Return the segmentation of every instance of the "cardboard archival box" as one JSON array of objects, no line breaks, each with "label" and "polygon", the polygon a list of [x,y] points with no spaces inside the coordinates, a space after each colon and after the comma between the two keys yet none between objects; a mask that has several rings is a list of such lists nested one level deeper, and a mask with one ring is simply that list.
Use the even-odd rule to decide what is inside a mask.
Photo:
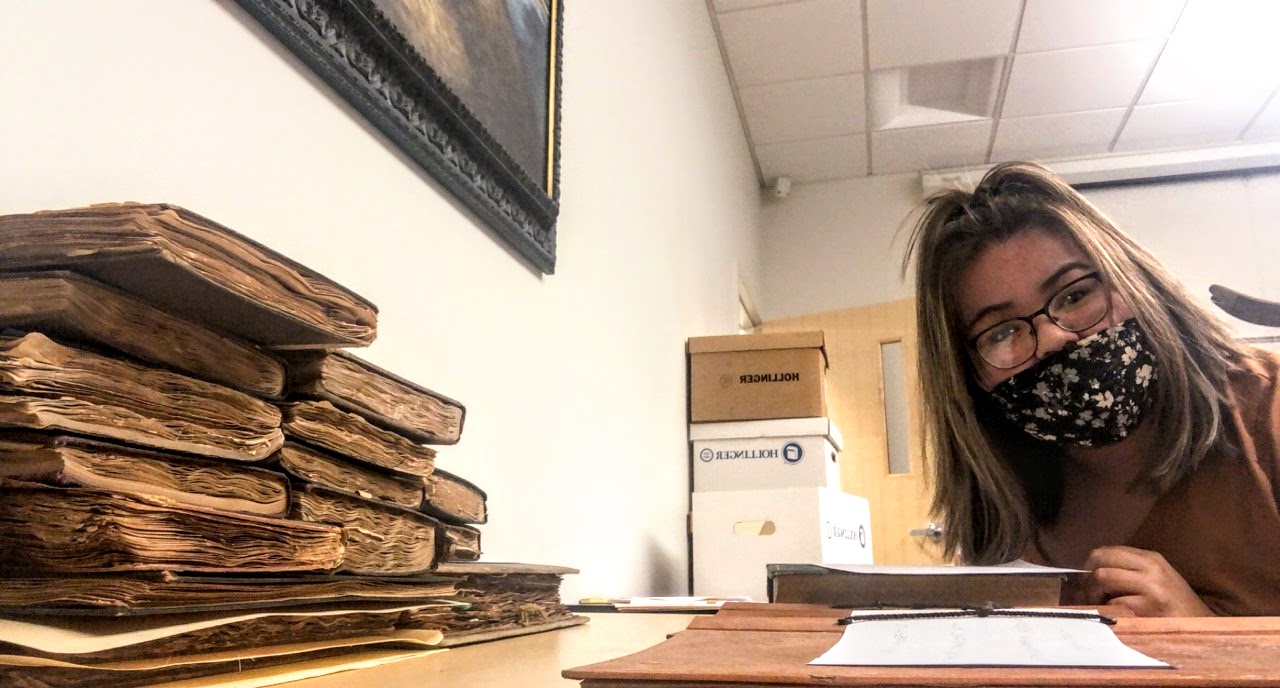
[{"label": "cardboard archival box", "polygon": [[837,458],[843,442],[838,430],[827,417],[691,424],[689,430],[692,446],[694,491],[737,490],[791,487],[841,487],[841,482]]},{"label": "cardboard archival box", "polygon": [[801,562],[859,564],[873,564],[869,505],[867,499],[826,487],[794,487],[777,489],[693,492],[692,521],[693,593],[702,596],[747,596],[756,601],[767,601],[767,564],[782,562]]},{"label": "cardboard archival box", "polygon": [[815,417],[826,416],[825,385],[826,358],[823,333],[819,331],[746,335],[736,335],[690,338],[687,345],[690,362],[690,420],[695,423],[704,422]]}]

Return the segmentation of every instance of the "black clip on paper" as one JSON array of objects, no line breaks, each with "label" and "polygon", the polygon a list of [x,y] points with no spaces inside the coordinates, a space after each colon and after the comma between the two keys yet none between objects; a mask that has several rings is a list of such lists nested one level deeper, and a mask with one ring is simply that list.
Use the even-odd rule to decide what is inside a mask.
[{"label": "black clip on paper", "polygon": [[842,617],[836,622],[840,625],[849,625],[856,621],[868,621],[914,619],[932,619],[976,617],[981,618],[994,616],[1007,617],[1028,617],[1061,618],[1097,621],[1106,625],[1116,625],[1116,619],[1098,613],[1063,611],[1022,610],[998,608],[991,604],[964,606],[957,610],[941,611],[914,611],[892,614],[873,614]]}]

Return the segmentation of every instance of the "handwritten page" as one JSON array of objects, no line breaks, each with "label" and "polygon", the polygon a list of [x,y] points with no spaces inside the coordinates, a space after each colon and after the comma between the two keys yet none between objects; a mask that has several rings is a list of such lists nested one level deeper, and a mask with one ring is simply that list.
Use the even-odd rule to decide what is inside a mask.
[{"label": "handwritten page", "polygon": [[920,611],[902,610],[902,619],[857,621],[858,616],[885,612],[854,613],[840,640],[828,651],[809,663],[813,665],[858,666],[1000,666],[1145,668],[1170,666],[1124,645],[1106,624],[1086,618],[1016,617],[909,618]]}]

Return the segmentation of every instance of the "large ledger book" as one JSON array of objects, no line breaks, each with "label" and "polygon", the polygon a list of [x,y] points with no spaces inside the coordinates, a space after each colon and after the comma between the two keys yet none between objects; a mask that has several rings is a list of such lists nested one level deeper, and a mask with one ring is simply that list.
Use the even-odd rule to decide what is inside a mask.
[{"label": "large ledger book", "polygon": [[853,608],[876,607],[955,607],[993,605],[1003,607],[1055,606],[1059,603],[1064,578],[1075,571],[1034,565],[973,567],[929,566],[880,566],[796,564],[768,564],[766,570],[771,602],[820,604],[835,607]]},{"label": "large ledger book", "polygon": [[297,487],[292,494],[292,516],[301,520],[340,526],[345,533],[346,549],[339,571],[368,575],[413,575],[427,572],[436,564],[437,551],[438,522],[421,513],[310,484]]},{"label": "large ledger book", "polygon": [[465,408],[461,403],[398,376],[346,352],[283,352],[287,366],[288,386],[291,394],[326,400],[344,410],[358,414],[373,423],[420,442],[446,444],[454,444],[459,440],[465,419]]},{"label": "large ledger book", "polygon": [[286,661],[298,662],[359,652],[374,646],[428,648],[440,642],[440,632],[395,628],[396,622],[407,610],[446,606],[438,602],[421,605],[331,605],[321,608],[275,610],[260,612],[217,614],[175,614],[164,617],[76,619],[0,619],[0,684],[24,688],[85,688],[100,686],[111,688],[146,685],[226,672],[234,676],[209,679],[208,685],[223,685],[228,679],[238,685],[272,685],[290,680],[286,675],[264,683],[253,669]]},{"label": "large ledger book", "polygon": [[[35,618],[0,619],[0,637],[11,646],[18,646],[29,656],[84,662],[99,662],[164,658],[186,654],[271,646],[303,641],[311,642],[335,638],[391,633],[403,612],[423,607],[436,608],[438,603],[422,605],[331,605],[304,610],[268,610],[252,612],[174,614],[161,617]],[[131,633],[134,641],[121,645],[118,638]],[[13,631],[27,631],[20,635]]]},{"label": "large ledger book", "polygon": [[418,508],[423,501],[424,489],[421,478],[375,470],[367,465],[339,457],[326,451],[295,442],[287,441],[277,454],[280,466],[290,475],[303,481],[356,494],[363,497],[382,501],[408,508]]},{"label": "large ledger book", "polygon": [[482,524],[487,521],[487,494],[472,483],[440,469],[436,468],[431,475],[424,479],[425,484],[426,500],[422,506],[424,511],[451,523],[465,523]]},{"label": "large ledger book", "polygon": [[219,385],[163,370],[147,367],[60,344],[37,332],[17,337],[0,335],[0,426],[45,430],[61,430],[119,440],[147,447],[179,451],[239,461],[255,461],[267,457],[283,443],[278,408],[246,394]]},{"label": "large ledger book", "polygon": [[139,296],[166,310],[262,345],[287,348],[306,348],[349,345],[366,346],[376,338],[376,307],[358,295],[318,273],[207,218],[174,205],[125,203],[0,216],[0,270],[70,269]]},{"label": "large ledger book", "polygon": [[200,652],[153,659],[87,663],[24,656],[0,655],[0,685],[17,688],[126,688],[163,686],[178,688],[282,685],[297,680],[367,668],[433,654],[435,639],[418,631],[406,630],[379,634],[211,652]]},{"label": "large ledger book", "polygon": [[380,429],[357,415],[341,411],[328,402],[300,402],[283,405],[283,426],[287,435],[338,454],[396,472],[419,477],[427,477],[432,473],[436,454],[435,450],[414,443],[395,433]]},{"label": "large ledger book", "polygon": [[175,503],[165,499],[97,490],[17,485],[0,486],[0,551],[6,552],[0,566],[5,576],[28,577],[43,573],[71,573],[143,571],[236,572],[308,572],[334,570],[342,561],[345,550],[342,529],[333,526],[235,513]]},{"label": "large ledger book", "polygon": [[0,587],[0,616],[140,616],[197,612],[263,609],[282,607],[301,608],[322,604],[380,602],[415,603],[451,597],[456,593],[456,581],[438,576],[394,577],[337,576],[324,574],[292,574],[284,576],[243,576],[175,573],[170,571],[115,574],[68,575],[5,579]]},{"label": "large ledger book", "polygon": [[135,358],[262,397],[275,398],[282,394],[285,380],[284,366],[279,360],[251,345],[222,335],[153,307],[123,292],[71,272],[52,272],[0,274],[0,327],[43,332],[70,342],[81,342],[115,350]]},{"label": "large ledger book", "polygon": [[561,601],[560,589],[564,575],[577,573],[576,569],[561,566],[492,562],[442,563],[437,568],[437,575],[458,578],[458,594],[452,599],[466,605],[447,615],[434,614],[428,611],[407,613],[400,626],[408,628],[441,629],[445,637],[440,646],[453,646],[539,632],[584,623],[588,618],[574,614]]},{"label": "large ledger book", "polygon": [[52,485],[85,487],[167,498],[179,503],[264,516],[285,517],[289,507],[288,478],[280,473],[236,463],[188,458],[80,437],[37,433],[3,432],[0,436],[0,477]]}]

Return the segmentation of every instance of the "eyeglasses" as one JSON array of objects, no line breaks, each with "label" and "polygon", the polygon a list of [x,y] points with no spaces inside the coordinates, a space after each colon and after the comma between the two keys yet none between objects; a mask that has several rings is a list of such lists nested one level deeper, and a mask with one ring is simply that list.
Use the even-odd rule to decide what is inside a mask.
[{"label": "eyeglasses", "polygon": [[1108,291],[1096,270],[1071,281],[1054,294],[1041,309],[1028,315],[1009,319],[985,329],[969,340],[969,344],[987,364],[999,369],[1008,369],[1018,367],[1033,357],[1038,347],[1037,331],[1033,320],[1044,314],[1057,326],[1070,332],[1080,332],[1095,326],[1106,317],[1110,309],[1110,300]]}]

